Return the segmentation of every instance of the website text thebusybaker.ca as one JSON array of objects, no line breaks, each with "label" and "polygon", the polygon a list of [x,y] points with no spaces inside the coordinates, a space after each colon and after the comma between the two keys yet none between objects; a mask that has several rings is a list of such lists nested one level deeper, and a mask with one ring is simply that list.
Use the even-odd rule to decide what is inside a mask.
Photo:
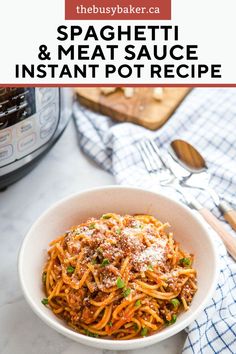
[{"label": "website text thebusybaker.ca", "polygon": [[156,6],[148,6],[150,7],[142,6],[143,7],[130,5],[124,6],[117,5],[115,6],[98,6],[96,5],[88,6],[81,4],[76,6],[76,13],[79,14],[106,14],[111,16],[111,17],[117,14],[122,14],[126,15],[133,14],[159,14],[160,12],[160,8]]}]

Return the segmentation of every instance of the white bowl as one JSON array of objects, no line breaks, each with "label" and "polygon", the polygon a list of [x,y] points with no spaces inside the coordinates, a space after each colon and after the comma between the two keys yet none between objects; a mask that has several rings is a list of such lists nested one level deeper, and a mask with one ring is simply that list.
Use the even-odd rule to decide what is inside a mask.
[{"label": "white bowl", "polygon": [[[140,348],[150,345],[170,337],[188,326],[199,314],[204,308],[211,297],[216,286],[217,274],[217,254],[210,234],[199,218],[185,206],[165,196],[141,189],[116,186],[108,186],[110,187],[92,189],[69,197],[60,201],[45,212],[34,224],[24,239],[20,252],[18,265],[21,285],[26,299],[33,310],[44,322],[60,333],[80,343],[99,348],[118,350],[124,350]],[[66,325],[66,323],[55,316],[50,309],[41,304],[41,299],[45,297],[42,287],[41,278],[42,269],[46,259],[46,252],[49,242],[72,226],[81,222],[92,216],[99,216],[108,212],[114,212],[120,214],[128,214],[147,213],[157,217],[164,222],[168,221],[172,226],[175,239],[180,242],[183,249],[195,255],[194,266],[197,270],[198,282],[198,290],[188,311],[179,316],[176,323],[151,336],[142,338],[121,341],[93,338],[77,333]]]}]

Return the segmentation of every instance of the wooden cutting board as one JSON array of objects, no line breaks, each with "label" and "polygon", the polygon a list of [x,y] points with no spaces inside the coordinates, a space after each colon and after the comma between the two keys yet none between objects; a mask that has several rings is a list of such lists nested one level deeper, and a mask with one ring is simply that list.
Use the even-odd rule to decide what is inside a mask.
[{"label": "wooden cutting board", "polygon": [[130,98],[124,97],[123,91],[119,89],[115,92],[108,95],[107,96],[101,93],[99,88],[76,88],[76,91],[79,102],[83,105],[95,111],[109,116],[115,120],[132,122],[143,126],[151,130],[155,130],[161,127],[169,118],[189,92],[191,88],[164,88],[163,101],[158,101],[152,97],[153,88],[136,88],[134,96]]}]

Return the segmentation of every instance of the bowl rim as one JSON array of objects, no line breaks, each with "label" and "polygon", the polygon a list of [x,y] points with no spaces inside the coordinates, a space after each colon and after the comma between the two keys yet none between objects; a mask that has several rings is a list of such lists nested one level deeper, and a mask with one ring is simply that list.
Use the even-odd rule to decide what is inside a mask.
[{"label": "bowl rim", "polygon": [[[215,291],[219,274],[219,257],[216,245],[213,240],[214,237],[207,227],[203,219],[194,213],[191,209],[175,199],[158,192],[139,187],[134,187],[126,185],[110,185],[84,189],[65,197],[54,203],[41,214],[32,225],[26,234],[21,245],[18,256],[18,275],[23,294],[27,302],[35,314],[46,324],[61,334],[83,344],[99,348],[111,347],[116,350],[132,349],[144,347],[164,340],[174,335],[182,330],[192,323],[203,310]],[[48,317],[40,308],[40,306],[36,306],[31,297],[26,286],[23,273],[24,251],[31,234],[41,221],[49,212],[72,199],[76,198],[89,193],[114,190],[115,189],[132,190],[137,192],[141,191],[153,195],[159,196],[168,201],[185,210],[185,212],[197,222],[200,228],[202,228],[212,248],[213,262],[213,275],[211,285],[208,292],[202,301],[193,313],[190,313],[188,317],[172,326],[168,328],[168,331],[161,331],[149,336],[141,338],[122,340],[95,338],[83,335]]]}]

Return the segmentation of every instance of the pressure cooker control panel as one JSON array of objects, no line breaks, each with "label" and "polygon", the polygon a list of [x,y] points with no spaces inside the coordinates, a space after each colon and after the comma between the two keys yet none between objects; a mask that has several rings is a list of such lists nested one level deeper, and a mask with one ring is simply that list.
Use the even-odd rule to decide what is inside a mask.
[{"label": "pressure cooker control panel", "polygon": [[28,155],[42,146],[49,141],[56,131],[60,119],[59,88],[0,88],[0,167],[4,166]]}]

